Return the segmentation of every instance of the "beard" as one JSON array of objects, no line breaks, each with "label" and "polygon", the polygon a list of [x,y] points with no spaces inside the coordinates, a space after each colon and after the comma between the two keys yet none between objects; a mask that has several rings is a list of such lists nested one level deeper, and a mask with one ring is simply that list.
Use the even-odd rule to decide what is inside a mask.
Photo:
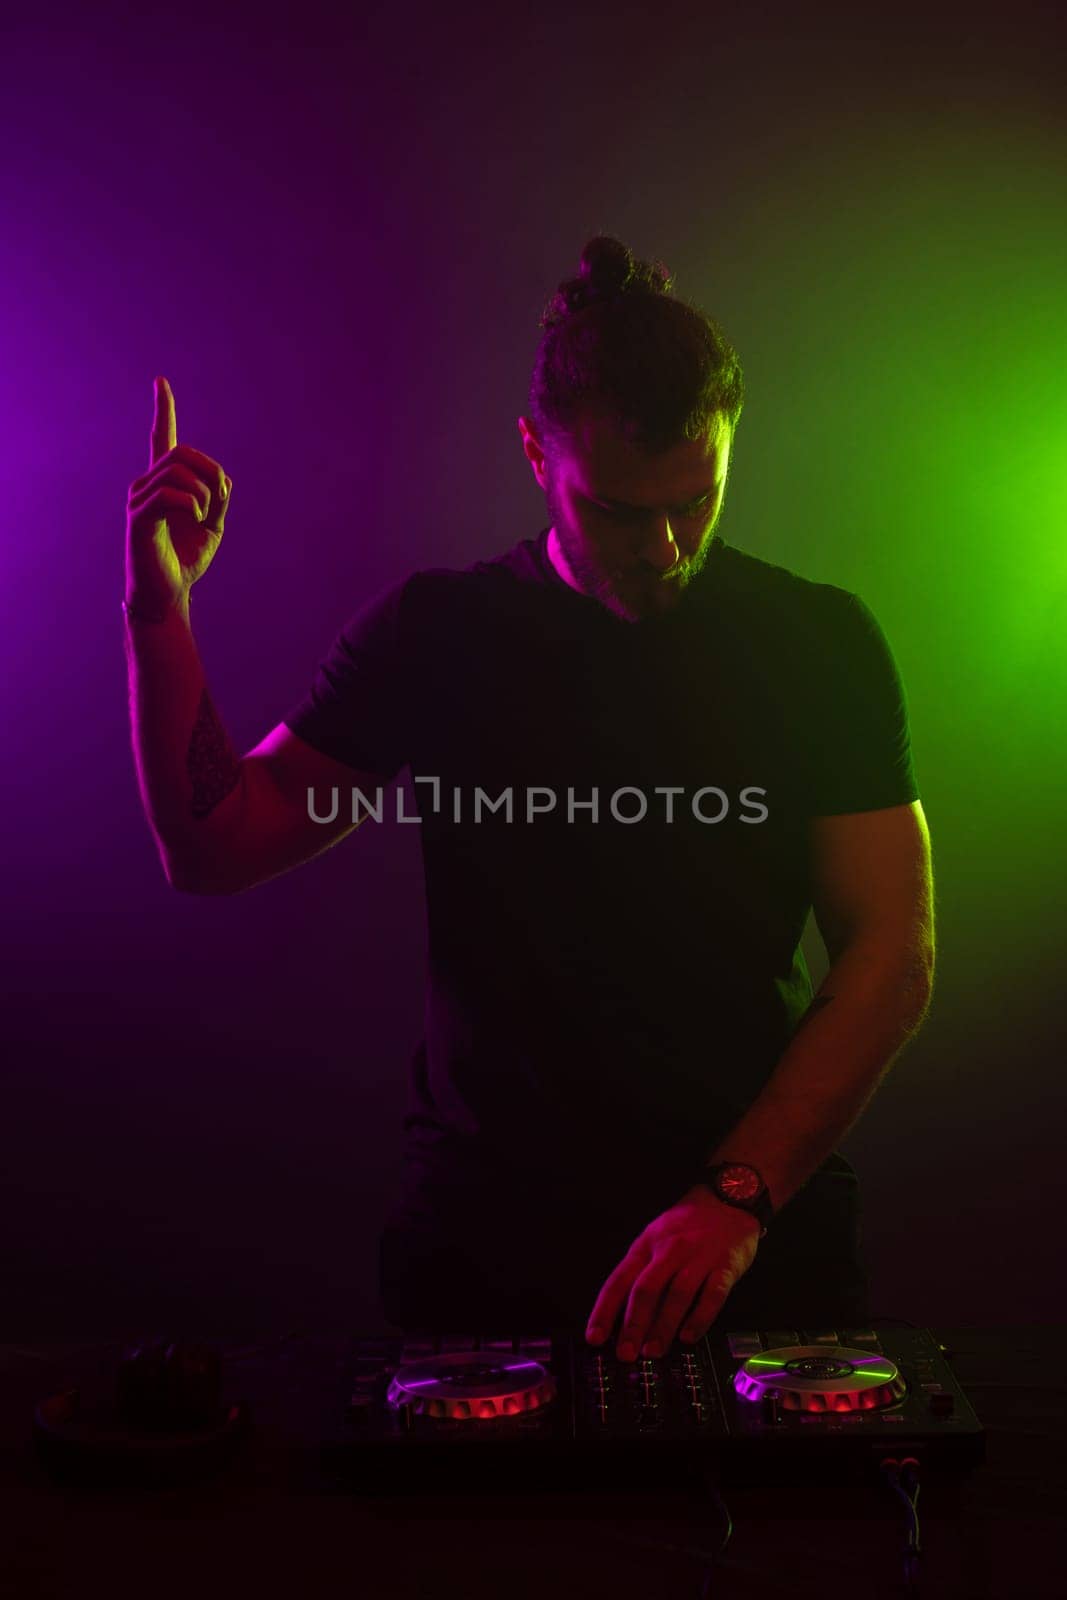
[{"label": "beard", "polygon": [[596,600],[621,621],[635,622],[668,613],[676,607],[688,587],[705,566],[714,544],[714,534],[722,514],[722,502],[714,520],[708,527],[696,552],[676,564],[667,574],[659,575],[649,568],[619,566],[600,561],[569,523],[553,483],[545,489],[547,507],[560,549],[575,582],[582,593]]}]

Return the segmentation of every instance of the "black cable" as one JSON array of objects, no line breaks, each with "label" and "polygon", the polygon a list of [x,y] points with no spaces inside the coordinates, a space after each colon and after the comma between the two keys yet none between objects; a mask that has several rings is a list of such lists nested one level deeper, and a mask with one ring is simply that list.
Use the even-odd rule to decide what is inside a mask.
[{"label": "black cable", "polygon": [[898,1463],[894,1458],[886,1458],[879,1462],[884,1481],[905,1508],[907,1528],[903,1550],[903,1565],[905,1588],[913,1592],[918,1580],[921,1551],[920,1530],[917,1508],[919,1492],[919,1463],[915,1457],[906,1457]]},{"label": "black cable", "polygon": [[[703,1487],[715,1503],[725,1525],[725,1532],[720,1545],[715,1549],[670,1543],[659,1539],[647,1539],[631,1534],[622,1534],[609,1529],[609,1537],[624,1543],[649,1548],[690,1555],[701,1561],[714,1564],[721,1557],[733,1533],[733,1523],[728,1507],[712,1481],[705,1476],[703,1480]],[[705,1587],[703,1594],[709,1593]]]},{"label": "black cable", "polygon": [[712,1584],[715,1573],[715,1565],[724,1553],[733,1533],[733,1522],[728,1508],[714,1483],[705,1474],[704,1481],[704,1489],[710,1496],[721,1514],[725,1524],[725,1532],[721,1543],[710,1559],[710,1563],[701,1586],[700,1600],[710,1600],[712,1593]]}]

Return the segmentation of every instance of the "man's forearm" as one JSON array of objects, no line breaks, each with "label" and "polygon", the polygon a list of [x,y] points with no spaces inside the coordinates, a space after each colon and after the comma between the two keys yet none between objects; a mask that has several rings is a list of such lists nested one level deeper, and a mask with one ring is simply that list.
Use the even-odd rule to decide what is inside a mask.
[{"label": "man's forearm", "polygon": [[132,744],[142,804],[170,881],[184,880],[200,858],[209,855],[219,826],[228,826],[240,799],[241,763],[215,710],[193,636],[187,605],[160,622],[125,619],[125,632]]},{"label": "man's forearm", "polygon": [[839,953],[767,1084],[726,1138],[709,1155],[709,1162],[735,1160],[757,1167],[766,1183],[776,1212],[803,1186],[862,1113],[892,1061],[921,1024],[928,1008],[932,989],[932,961],[908,956],[874,937],[856,939]]}]

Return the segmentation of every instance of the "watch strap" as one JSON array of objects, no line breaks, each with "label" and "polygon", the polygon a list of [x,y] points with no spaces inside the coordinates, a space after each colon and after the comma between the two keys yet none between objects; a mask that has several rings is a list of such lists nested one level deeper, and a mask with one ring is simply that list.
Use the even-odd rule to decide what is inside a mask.
[{"label": "watch strap", "polygon": [[[765,1181],[755,1168],[751,1168],[749,1163],[723,1161],[703,1166],[697,1181],[706,1185],[721,1202],[746,1211],[756,1217],[761,1226],[760,1238],[765,1238],[769,1224],[775,1213]],[[722,1194],[716,1184],[716,1177],[724,1169],[738,1165],[747,1166],[760,1177],[762,1187],[752,1199],[743,1201]]]}]

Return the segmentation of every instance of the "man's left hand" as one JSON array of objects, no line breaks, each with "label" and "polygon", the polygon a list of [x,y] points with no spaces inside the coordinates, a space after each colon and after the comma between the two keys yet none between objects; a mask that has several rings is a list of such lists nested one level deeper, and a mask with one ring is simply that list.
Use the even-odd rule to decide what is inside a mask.
[{"label": "man's left hand", "polygon": [[684,1343],[693,1343],[709,1329],[737,1281],[747,1272],[756,1255],[761,1223],[751,1214],[721,1201],[705,1186],[698,1184],[644,1229],[606,1281],[596,1301],[586,1331],[587,1341],[595,1346],[609,1337],[620,1308],[626,1306],[617,1352],[621,1361],[635,1360],[637,1353],[657,1357],[668,1349],[685,1317],[680,1336]]}]

